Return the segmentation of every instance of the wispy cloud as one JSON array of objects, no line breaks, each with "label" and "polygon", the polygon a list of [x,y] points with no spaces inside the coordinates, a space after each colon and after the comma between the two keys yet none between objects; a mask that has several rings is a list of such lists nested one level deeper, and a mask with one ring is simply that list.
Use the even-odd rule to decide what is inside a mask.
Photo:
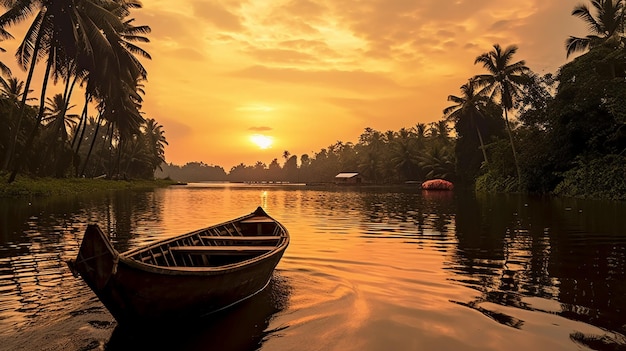
[{"label": "wispy cloud", "polygon": [[248,128],[248,130],[256,132],[267,132],[273,130],[273,128],[265,126],[255,126]]},{"label": "wispy cloud", "polygon": [[[553,72],[566,61],[563,44],[568,35],[586,36],[584,23],[570,14],[575,3],[543,0],[341,0],[179,0],[175,6],[164,0],[144,1],[144,9],[136,11],[137,23],[152,26],[151,43],[145,46],[155,59],[148,64],[149,78],[144,108],[148,115],[159,120],[159,113],[168,113],[167,119],[184,118],[190,126],[196,121],[219,134],[220,138],[197,138],[207,143],[230,141],[235,145],[242,126],[253,125],[248,132],[273,132],[277,143],[289,140],[290,144],[279,146],[294,153],[315,150],[337,140],[354,141],[365,127],[393,130],[439,119],[448,95],[457,94],[459,88],[469,77],[482,72],[482,67],[474,65],[474,59],[497,43],[503,46],[515,44],[519,47],[517,57],[538,73]],[[167,154],[175,159],[188,154],[176,148],[189,132],[177,126],[165,126],[170,144]],[[214,144],[205,150],[222,150],[218,157],[227,157],[220,145]],[[246,151],[232,146],[233,155],[242,156]],[[326,127],[330,124],[337,126],[332,132]],[[207,157],[206,162],[220,163]]]}]

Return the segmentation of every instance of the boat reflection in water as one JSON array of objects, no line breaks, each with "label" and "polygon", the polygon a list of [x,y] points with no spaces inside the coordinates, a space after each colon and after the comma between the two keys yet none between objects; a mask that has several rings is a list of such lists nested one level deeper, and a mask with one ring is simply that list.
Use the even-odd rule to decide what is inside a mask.
[{"label": "boat reflection in water", "polygon": [[192,350],[246,351],[259,349],[265,340],[283,329],[267,329],[274,315],[284,310],[288,307],[291,290],[289,283],[279,272],[275,272],[268,286],[258,294],[232,307],[199,319],[176,325],[171,325],[143,327],[139,325],[133,326],[119,326],[115,328],[106,346],[106,350]]}]

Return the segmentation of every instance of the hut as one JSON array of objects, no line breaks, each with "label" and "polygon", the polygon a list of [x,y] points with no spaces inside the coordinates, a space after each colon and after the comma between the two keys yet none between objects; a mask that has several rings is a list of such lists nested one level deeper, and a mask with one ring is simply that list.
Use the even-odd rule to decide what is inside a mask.
[{"label": "hut", "polygon": [[344,185],[348,184],[349,185],[360,184],[362,181],[362,176],[357,172],[341,172],[336,175],[334,179],[336,185],[337,184]]}]

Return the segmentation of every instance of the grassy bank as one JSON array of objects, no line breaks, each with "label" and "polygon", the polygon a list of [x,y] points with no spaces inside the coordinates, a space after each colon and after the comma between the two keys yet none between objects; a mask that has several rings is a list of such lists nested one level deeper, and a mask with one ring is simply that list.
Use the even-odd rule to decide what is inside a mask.
[{"label": "grassy bank", "polygon": [[61,179],[51,178],[39,178],[19,177],[11,184],[7,183],[8,175],[0,176],[0,197],[46,196],[59,196],[76,194],[93,193],[113,190],[136,189],[149,189],[177,184],[177,182],[170,180],[117,180],[74,178]]}]

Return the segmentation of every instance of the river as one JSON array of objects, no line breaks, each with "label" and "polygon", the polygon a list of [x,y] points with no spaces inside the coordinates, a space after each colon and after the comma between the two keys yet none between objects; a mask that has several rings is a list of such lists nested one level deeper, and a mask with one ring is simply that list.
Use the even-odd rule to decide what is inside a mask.
[{"label": "river", "polygon": [[[215,183],[195,183],[161,189],[58,198],[0,199],[0,350],[263,350],[626,350],[626,203],[512,195],[490,195],[455,192],[426,192],[412,187],[312,187],[301,185],[258,185]],[[73,276],[64,262],[75,257],[87,223],[96,223],[109,233],[119,252],[253,212],[258,205],[287,227],[292,241],[276,270],[270,285],[261,293],[243,303],[184,329],[173,327],[154,333],[121,329],[83,281]]]}]

